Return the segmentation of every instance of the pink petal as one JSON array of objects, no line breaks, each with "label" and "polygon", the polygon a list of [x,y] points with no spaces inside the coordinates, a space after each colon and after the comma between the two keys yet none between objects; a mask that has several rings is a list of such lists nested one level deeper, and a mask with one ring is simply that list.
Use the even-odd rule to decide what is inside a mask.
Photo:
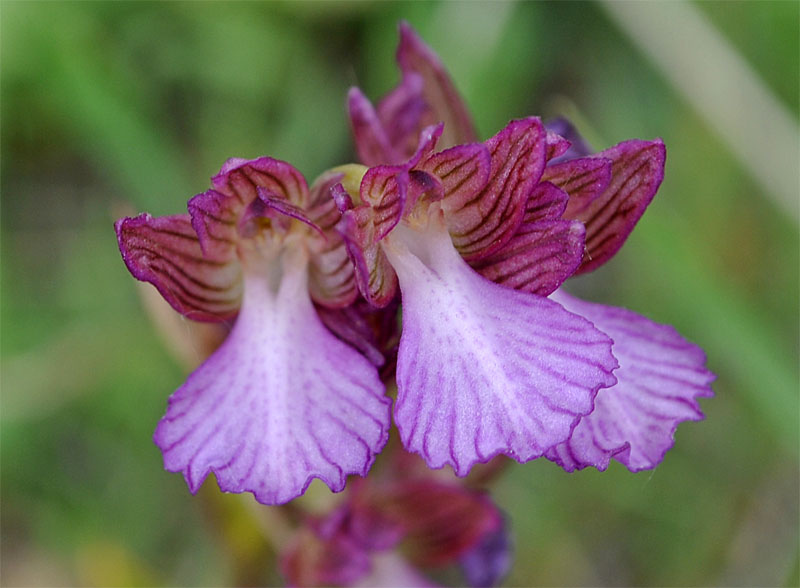
[{"label": "pink petal", "polygon": [[115,225],[119,247],[126,265],[135,278],[152,283],[166,300],[176,311],[189,318],[200,321],[216,322],[233,318],[239,309],[242,294],[241,277],[241,268],[233,248],[219,248],[205,256],[188,214],[155,218],[146,213],[136,217],[119,219]]},{"label": "pink petal", "polygon": [[566,440],[580,416],[590,413],[597,390],[616,382],[611,372],[616,366],[609,339],[584,319],[570,313],[548,299],[508,289],[484,279],[468,267],[453,246],[439,219],[432,218],[426,233],[398,225],[383,247],[398,275],[402,292],[403,324],[397,368],[398,395],[394,417],[406,449],[421,454],[431,468],[440,468],[449,463],[460,477],[466,475],[475,463],[485,462],[501,452],[522,463],[542,455],[549,448]]},{"label": "pink petal", "polygon": [[252,492],[260,503],[282,504],[302,494],[313,478],[319,478],[335,492],[343,489],[347,474],[365,474],[388,438],[390,400],[385,397],[375,368],[363,356],[328,332],[317,317],[307,292],[305,265],[284,260],[286,272],[279,285],[270,286],[270,275],[247,275],[242,309],[230,335],[216,352],[198,368],[170,398],[168,410],[156,429],[154,440],[163,451],[166,470],[183,473],[191,491],[195,493],[209,473],[215,472],[220,489],[229,492]]},{"label": "pink petal", "polygon": [[701,420],[703,416],[697,401],[697,397],[708,397],[713,395],[710,385],[715,376],[705,368],[705,355],[699,347],[688,342],[671,327],[655,323],[631,311],[582,301],[558,290],[552,297],[569,310],[587,318],[614,339],[613,352],[621,364],[616,372],[617,384],[598,393],[593,413],[582,418],[569,439],[549,452],[548,456],[569,471],[590,466],[605,470],[612,456],[634,472],[655,467],[674,444],[674,433],[679,423],[688,420]]}]

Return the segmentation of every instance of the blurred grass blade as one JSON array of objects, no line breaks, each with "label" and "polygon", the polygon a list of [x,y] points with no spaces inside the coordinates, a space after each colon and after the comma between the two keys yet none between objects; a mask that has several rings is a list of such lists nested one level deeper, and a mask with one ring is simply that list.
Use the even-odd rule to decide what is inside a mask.
[{"label": "blurred grass blade", "polygon": [[602,3],[611,18],[658,67],[671,83],[720,135],[741,164],[782,210],[796,222],[800,221],[800,208],[798,204],[798,162],[800,158],[800,131],[796,120],[739,54],[700,13],[697,9],[687,2],[617,2],[606,0]]}]

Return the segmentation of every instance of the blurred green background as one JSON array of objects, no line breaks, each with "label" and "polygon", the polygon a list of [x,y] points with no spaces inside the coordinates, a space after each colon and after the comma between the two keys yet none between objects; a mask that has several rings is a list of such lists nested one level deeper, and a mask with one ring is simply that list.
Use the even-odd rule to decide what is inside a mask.
[{"label": "blurred green background", "polygon": [[[374,99],[387,92],[398,77],[393,58],[398,20],[407,19],[442,57],[475,116],[482,136],[487,138],[513,117],[569,115],[598,149],[631,137],[663,137],[668,149],[667,175],[659,194],[623,251],[600,271],[571,285],[587,298],[622,305],[672,325],[707,350],[710,368],[717,373],[716,398],[703,401],[708,420],[680,426],[675,447],[656,471],[633,475],[617,464],[604,473],[588,471],[570,475],[544,460],[510,468],[493,495],[513,520],[517,561],[506,585],[798,585],[798,256],[797,192],[781,195],[768,181],[778,175],[796,188],[800,3],[794,2],[705,2],[688,6],[713,35],[699,39],[680,23],[658,15],[663,5],[560,3],[89,3],[4,1],[0,6],[2,119],[2,311],[2,433],[2,585],[190,585],[271,584],[280,582],[273,552],[260,535],[250,497],[219,495],[212,480],[192,499],[180,475],[166,473],[150,435],[185,372],[147,321],[137,291],[118,254],[112,224],[115,215],[146,210],[156,215],[183,212],[187,198],[203,190],[226,158],[268,155],[290,161],[311,179],[328,167],[354,159],[344,108],[347,87],[358,84]],[[784,166],[765,180],[707,113],[732,109],[750,140],[739,143]],[[770,101],[749,104],[728,63],[703,50],[687,61],[680,50],[716,40],[756,75],[750,80]],[[646,30],[676,50],[661,51],[659,67],[627,33]],[[774,111],[789,115],[788,144],[761,130]],[[725,98],[709,105],[704,84],[720,84]],[[688,94],[662,64],[688,79]],[[697,77],[695,66],[715,75]]]}]

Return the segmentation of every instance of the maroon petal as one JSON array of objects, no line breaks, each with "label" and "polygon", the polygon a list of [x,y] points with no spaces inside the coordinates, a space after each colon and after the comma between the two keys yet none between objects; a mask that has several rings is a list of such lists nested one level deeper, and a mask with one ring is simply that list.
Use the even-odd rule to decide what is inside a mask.
[{"label": "maroon petal", "polygon": [[465,259],[472,260],[487,256],[501,248],[517,230],[524,214],[527,199],[534,186],[538,183],[545,165],[546,145],[546,133],[538,118],[529,118],[511,122],[495,136],[485,142],[491,156],[491,168],[488,181],[482,190],[470,198],[460,202],[454,197],[449,199],[446,220],[454,245]]},{"label": "maroon petal", "polygon": [[[363,205],[345,211],[336,227],[343,240],[354,269],[356,283],[360,292],[369,303],[380,308],[386,306],[393,298],[397,290],[397,277],[378,241],[375,237],[375,229],[373,223],[373,210],[368,206]],[[337,189],[346,195],[345,189],[338,184]]]},{"label": "maroon petal", "polygon": [[553,292],[577,269],[582,259],[584,248],[584,228],[581,222],[560,220],[560,216],[567,198],[566,194],[551,184],[543,183],[537,186],[530,198],[524,221],[509,242],[500,250],[491,255],[471,262],[471,266],[485,277],[499,284],[512,288],[544,296]]},{"label": "maroon petal", "polygon": [[449,75],[437,55],[420,38],[407,22],[400,23],[400,41],[396,56],[404,77],[412,73],[420,76],[423,81],[423,96],[430,109],[430,119],[421,121],[420,127],[432,123],[443,122],[445,126],[442,142],[442,147],[450,147],[460,144],[476,142],[477,136],[469,112],[454,86]]},{"label": "maroon petal", "polygon": [[583,211],[608,188],[612,175],[612,168],[611,161],[603,158],[579,158],[560,163],[547,165],[542,175],[542,180],[551,182],[570,196],[564,217],[574,219],[578,214]]},{"label": "maroon petal", "polygon": [[424,81],[421,76],[413,72],[404,73],[400,84],[381,100],[377,108],[377,113],[390,144],[396,154],[400,159],[393,161],[385,161],[380,163],[400,163],[412,156],[416,149],[419,135],[422,129],[429,124],[439,122],[430,113],[430,107],[423,97]]},{"label": "maroon petal", "polygon": [[586,249],[583,261],[576,273],[583,273],[592,271],[610,259],[621,247],[653,198],[664,177],[665,149],[662,140],[646,141],[633,139],[626,141],[599,153],[594,157],[612,160],[612,179],[605,191],[584,210],[565,215],[571,220],[578,220],[586,224]]},{"label": "maroon petal", "polygon": [[216,322],[233,318],[238,312],[242,294],[241,268],[233,250],[229,248],[218,248],[204,255],[188,214],[155,218],[146,213],[136,217],[119,219],[115,225],[119,247],[124,261],[135,278],[152,283],[175,310],[188,318],[200,321]]},{"label": "maroon petal", "polygon": [[231,197],[236,197],[245,205],[255,200],[258,195],[257,187],[261,187],[303,209],[308,208],[308,187],[304,177],[296,168],[286,162],[268,157],[262,157],[252,160],[233,158],[228,160],[217,175],[212,178],[212,186],[219,192]]},{"label": "maroon petal", "polygon": [[350,89],[348,96],[348,113],[358,155],[362,163],[369,166],[399,164],[404,158],[391,142],[377,113],[370,102],[359,89],[354,87]]},{"label": "maroon petal", "polygon": [[455,213],[476,196],[486,185],[489,180],[492,162],[490,153],[486,146],[480,143],[456,146],[434,154],[429,157],[419,165],[418,169],[426,171],[434,176],[441,182],[443,194],[442,207],[446,214]]},{"label": "maroon petal", "polygon": [[345,534],[339,533],[329,537],[321,535],[316,529],[302,527],[298,532],[282,555],[280,563],[281,571],[291,586],[302,587],[329,586],[351,586],[366,576],[372,568],[371,554],[353,541]]},{"label": "maroon petal", "polygon": [[396,483],[382,493],[379,503],[380,508],[388,517],[402,522],[406,529],[407,553],[412,562],[422,567],[436,567],[453,563],[479,543],[488,534],[502,527],[502,515],[486,495],[453,483],[444,483],[432,480],[411,480]]},{"label": "maroon petal", "polygon": [[315,181],[310,191],[311,204],[307,216],[323,233],[324,239],[318,240],[314,253],[311,258],[309,268],[309,288],[313,301],[331,308],[343,308],[353,303],[357,296],[357,288],[352,264],[348,256],[344,240],[334,228],[341,218],[341,213],[331,193],[332,188],[343,179],[344,173],[331,171],[324,174]]}]

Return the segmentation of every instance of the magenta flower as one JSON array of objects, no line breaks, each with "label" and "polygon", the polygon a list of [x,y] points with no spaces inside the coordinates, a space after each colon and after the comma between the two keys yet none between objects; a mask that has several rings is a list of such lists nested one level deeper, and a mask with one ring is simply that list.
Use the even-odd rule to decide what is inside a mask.
[{"label": "magenta flower", "polygon": [[[515,121],[479,148],[470,115],[439,59],[406,24],[401,24],[397,58],[402,74],[401,82],[374,108],[358,89],[350,90],[349,109],[358,155],[371,168],[361,185],[362,205],[345,214],[343,224],[360,289],[374,303],[382,303],[393,290],[397,273],[403,296],[403,332],[398,363],[398,398],[394,417],[407,448],[421,453],[433,468],[450,462],[461,476],[475,463],[502,452],[522,462],[544,454],[568,470],[590,466],[605,469],[612,457],[634,471],[657,466],[672,443],[679,422],[704,418],[696,398],[712,395],[704,353],[673,330],[626,310],[580,301],[557,289],[569,275],[591,271],[608,261],[621,247],[657,191],[663,177],[665,151],[662,141],[630,140],[594,155],[569,124],[558,120],[544,130],[536,120]],[[436,122],[445,122],[440,144],[447,150],[430,156],[437,132],[423,129]],[[463,261],[489,280],[504,287],[493,286],[469,272]],[[613,340],[613,361],[600,348]],[[415,153],[419,133],[428,141]]]},{"label": "magenta flower", "polygon": [[343,489],[347,474],[365,474],[388,438],[390,404],[373,363],[326,330],[311,302],[334,309],[353,303],[357,292],[343,243],[331,226],[340,218],[327,187],[343,176],[333,173],[325,175],[309,190],[302,174],[285,162],[265,157],[254,160],[230,159],[212,180],[212,189],[189,200],[189,214],[156,218],[146,214],[117,221],[116,230],[124,261],[135,278],[152,283],[178,312],[192,319],[206,321],[236,320],[226,340],[170,398],[167,411],[153,438],[162,451],[166,470],[182,473],[193,493],[213,471],[223,492],[252,492],[262,504],[282,504],[302,494],[313,478],[320,478],[335,492]]},{"label": "magenta flower", "polygon": [[[136,278],[153,284],[176,311],[191,319],[233,325],[227,339],[174,393],[154,435],[168,471],[181,472],[194,493],[212,471],[222,491],[251,492],[263,504],[282,504],[302,494],[315,477],[340,492],[349,474],[365,475],[388,440],[391,406],[381,378],[397,377],[394,417],[403,445],[435,469],[449,464],[458,476],[502,453],[522,463],[545,455],[568,470],[592,466],[604,470],[613,457],[633,471],[655,467],[671,446],[678,423],[703,418],[696,398],[712,395],[703,352],[669,327],[624,310],[577,300],[559,289],[570,276],[599,268],[621,248],[663,180],[665,149],[662,141],[629,140],[595,154],[563,120],[548,127],[535,117],[514,120],[487,141],[479,142],[467,110],[437,57],[407,25],[401,25],[401,83],[374,108],[356,88],[349,93],[349,111],[362,165],[349,164],[326,172],[309,188],[303,176],[288,163],[269,158],[229,160],[212,180],[212,189],[190,199],[187,214],[157,218],[144,214],[115,223],[124,263]],[[468,575],[497,577],[507,560],[507,539],[496,524],[457,553]],[[332,522],[336,548],[350,556],[341,574],[361,577],[368,555]],[[398,344],[398,305],[403,319]]]},{"label": "magenta flower", "polygon": [[[337,199],[345,211],[339,224],[355,266],[357,283],[365,298],[378,307],[392,300],[398,286],[402,294],[402,327],[397,366],[397,398],[394,415],[405,449],[421,454],[432,469],[449,464],[462,477],[475,465],[502,453],[522,462],[541,456],[551,448],[567,440],[580,417],[591,413],[596,392],[615,383],[612,371],[618,365],[611,353],[612,341],[589,322],[547,298],[498,285],[478,274],[465,260],[490,256],[510,240],[527,211],[536,217],[529,233],[538,245],[529,251],[546,269],[528,280],[549,293],[578,266],[583,250],[583,224],[562,219],[554,190],[535,190],[545,166],[548,135],[538,119],[515,120],[488,142],[462,145],[440,152],[433,151],[443,126],[426,128],[419,149],[405,165],[363,168],[358,194],[349,194],[339,185]],[[351,196],[362,204],[352,207]]]}]

